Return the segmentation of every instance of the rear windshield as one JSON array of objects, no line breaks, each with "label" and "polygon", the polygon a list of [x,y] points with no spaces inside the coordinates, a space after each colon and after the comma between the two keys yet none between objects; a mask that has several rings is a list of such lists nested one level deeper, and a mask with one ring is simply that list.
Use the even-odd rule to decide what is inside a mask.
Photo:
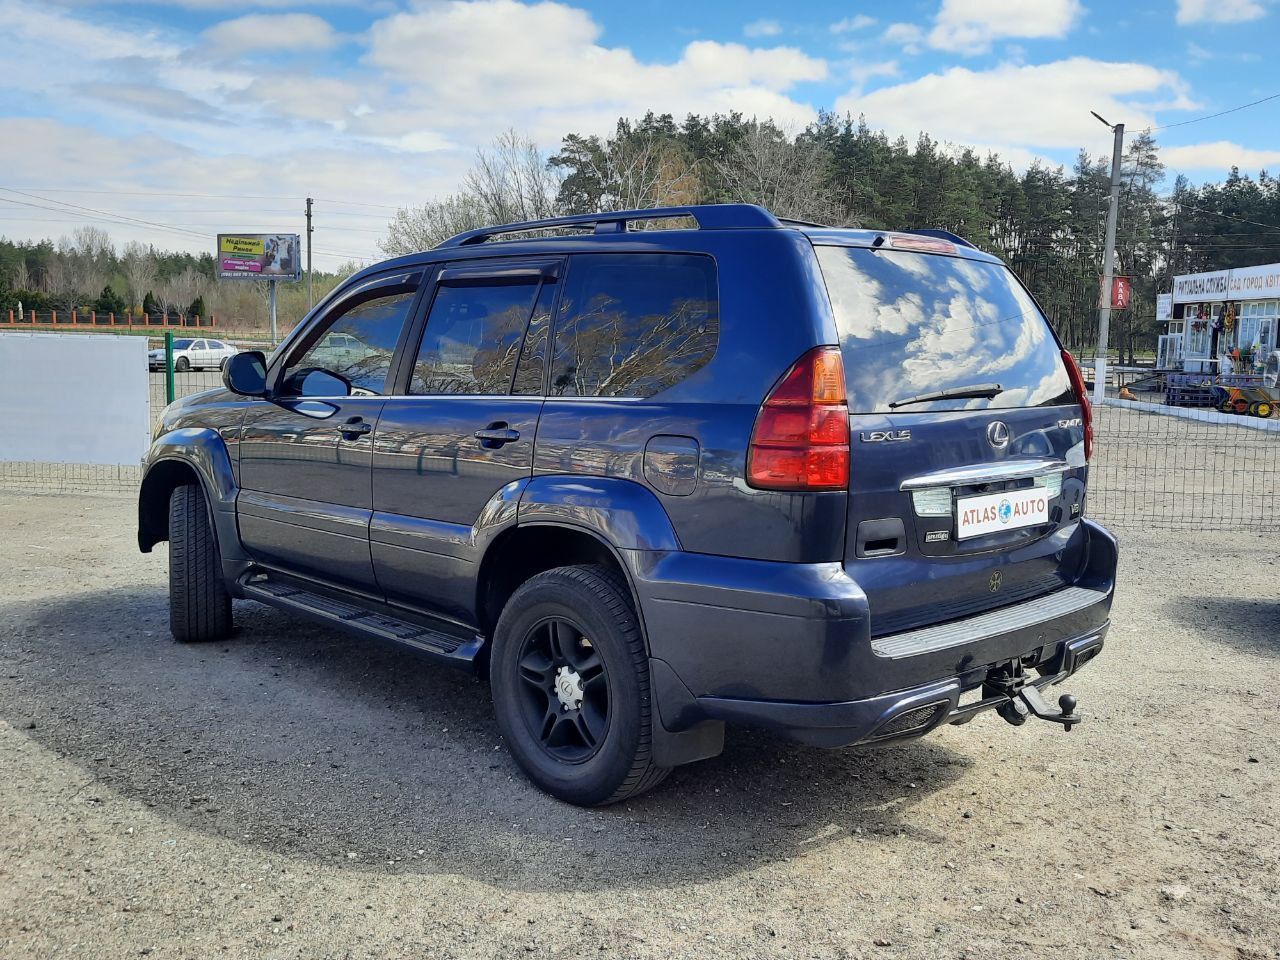
[{"label": "rear windshield", "polygon": [[[1068,375],[1045,318],[1013,275],[1002,265],[942,255],[883,249],[817,246],[817,252],[835,316],[846,375],[850,410],[855,413],[991,409],[1053,405],[1075,402]],[[976,388],[995,395],[944,399],[890,406],[937,391]]]}]

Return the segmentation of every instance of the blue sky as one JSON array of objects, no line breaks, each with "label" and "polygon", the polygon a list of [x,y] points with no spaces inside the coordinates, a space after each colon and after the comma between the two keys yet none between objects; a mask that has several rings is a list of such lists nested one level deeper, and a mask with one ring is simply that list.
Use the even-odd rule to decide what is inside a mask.
[{"label": "blue sky", "polygon": [[128,4],[67,0],[0,0],[0,48],[6,51],[0,115],[5,161],[0,171],[0,193],[0,234],[15,238],[57,237],[93,215],[114,237],[197,251],[217,229],[299,229],[300,196],[316,196],[320,266],[376,255],[376,241],[393,209],[454,190],[477,149],[508,128],[530,135],[549,152],[564,132],[607,132],[619,115],[740,110],[799,130],[822,109],[865,114],[870,125],[913,139],[921,129],[944,142],[997,150],[1018,169],[1038,161],[1069,164],[1079,148],[1108,153],[1111,134],[1088,114],[1091,109],[1132,129],[1155,127],[1167,166],[1196,180],[1221,178],[1232,163],[1248,171],[1280,168],[1280,99],[1204,122],[1172,126],[1280,92],[1280,75],[1272,67],[1280,43],[1278,0],[909,0],[900,3],[631,0],[627,2],[468,0],[296,3],[291,0],[175,0]]}]

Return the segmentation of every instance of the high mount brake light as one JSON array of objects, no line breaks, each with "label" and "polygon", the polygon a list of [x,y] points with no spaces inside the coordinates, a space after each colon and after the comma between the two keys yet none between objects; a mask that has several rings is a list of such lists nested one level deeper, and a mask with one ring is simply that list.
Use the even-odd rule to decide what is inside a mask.
[{"label": "high mount brake light", "polygon": [[747,481],[754,488],[800,492],[848,489],[850,460],[849,416],[842,359],[837,346],[816,347],[797,360],[767,396],[757,416],[747,457]]},{"label": "high mount brake light", "polygon": [[956,245],[940,238],[893,233],[888,235],[889,244],[892,248],[897,249],[946,254],[956,254]]},{"label": "high mount brake light", "polygon": [[1065,349],[1060,352],[1068,372],[1071,385],[1076,397],[1076,401],[1081,408],[1084,430],[1084,448],[1086,461],[1091,461],[1094,447],[1094,429],[1092,408],[1087,389],[1080,367],[1072,354]]}]

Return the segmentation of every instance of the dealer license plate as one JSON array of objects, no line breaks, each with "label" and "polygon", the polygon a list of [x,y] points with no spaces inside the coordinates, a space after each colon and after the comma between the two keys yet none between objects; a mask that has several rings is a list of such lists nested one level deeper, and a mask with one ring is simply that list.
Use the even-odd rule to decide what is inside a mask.
[{"label": "dealer license plate", "polygon": [[1003,531],[1048,523],[1048,496],[1045,487],[1035,487],[1027,489],[956,499],[956,513],[957,541]]}]

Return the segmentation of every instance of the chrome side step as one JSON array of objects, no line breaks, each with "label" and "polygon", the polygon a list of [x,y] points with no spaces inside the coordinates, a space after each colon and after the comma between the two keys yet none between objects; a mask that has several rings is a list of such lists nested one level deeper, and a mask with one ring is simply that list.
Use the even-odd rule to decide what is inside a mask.
[{"label": "chrome side step", "polygon": [[872,651],[878,656],[893,659],[902,659],[979,641],[1071,614],[1105,600],[1108,593],[1081,587],[1070,587],[1051,594],[954,622],[888,635],[871,641]]},{"label": "chrome side step", "polygon": [[353,602],[338,599],[315,592],[290,580],[275,579],[258,571],[254,571],[241,579],[239,586],[243,596],[281,609],[299,613],[348,631],[408,645],[422,652],[464,667],[472,664],[485,639],[478,635],[469,638],[455,635],[395,617],[387,613],[362,607]]}]

